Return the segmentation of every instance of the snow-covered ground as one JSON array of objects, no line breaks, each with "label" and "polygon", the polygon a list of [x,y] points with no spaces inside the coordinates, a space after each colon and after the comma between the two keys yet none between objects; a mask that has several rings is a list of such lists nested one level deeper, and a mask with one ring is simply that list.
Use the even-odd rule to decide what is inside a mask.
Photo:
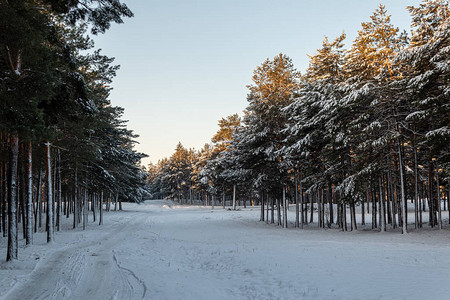
[{"label": "snow-covered ground", "polygon": [[[3,258],[0,263],[0,299],[218,299],[448,299],[450,292],[450,233],[448,227],[441,231],[423,229],[403,236],[397,231],[382,233],[370,230],[361,230],[354,232],[341,232],[337,230],[319,230],[314,224],[303,230],[292,228],[285,229],[259,222],[259,207],[253,207],[233,211],[203,207],[183,207],[167,201],[147,201],[144,205],[124,204],[124,211],[106,213],[103,227],[90,223],[87,230],[66,230],[56,233],[55,244],[46,245],[44,233],[35,234],[33,247],[20,247],[18,261],[5,263],[5,237],[1,242]],[[65,226],[70,227],[70,219]]]}]

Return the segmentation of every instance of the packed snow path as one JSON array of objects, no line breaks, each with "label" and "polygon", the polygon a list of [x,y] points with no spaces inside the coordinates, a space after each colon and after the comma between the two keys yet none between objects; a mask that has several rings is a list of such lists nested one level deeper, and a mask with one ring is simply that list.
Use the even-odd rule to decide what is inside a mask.
[{"label": "packed snow path", "polygon": [[[87,231],[61,232],[56,237],[56,243],[50,246],[43,244],[32,252],[32,247],[20,250],[30,257],[37,256],[39,260],[31,272],[15,276],[15,283],[8,292],[6,287],[2,299],[366,299],[447,299],[450,292],[450,261],[448,254],[450,250],[449,231],[422,231],[403,236],[396,232],[379,233],[374,231],[342,232],[335,230],[317,230],[314,225],[305,230],[290,228],[286,230],[276,226],[258,222],[259,208],[254,208],[238,211],[232,211],[199,207],[181,207],[165,201],[149,201],[142,205],[127,204],[124,212],[112,212],[105,215],[105,226],[90,223]],[[3,266],[0,276],[9,270]]]}]

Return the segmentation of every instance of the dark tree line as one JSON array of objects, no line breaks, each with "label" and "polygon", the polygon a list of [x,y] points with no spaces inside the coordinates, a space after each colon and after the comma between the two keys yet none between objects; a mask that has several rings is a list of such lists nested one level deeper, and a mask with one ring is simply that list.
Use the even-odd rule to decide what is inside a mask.
[{"label": "dark tree line", "polygon": [[[427,221],[430,227],[443,228],[445,221],[444,210],[449,210],[450,182],[450,18],[449,0],[425,0],[417,7],[407,7],[412,18],[410,35],[391,25],[389,14],[381,4],[367,22],[362,23],[362,27],[348,50],[343,48],[344,34],[331,41],[325,38],[322,46],[310,59],[309,67],[302,76],[297,72],[290,58],[282,54],[267,60],[254,71],[253,84],[249,86],[248,105],[241,123],[234,123],[225,144],[214,141],[207,153],[198,158],[197,169],[184,168],[182,173],[183,181],[190,183],[183,189],[195,191],[199,186],[212,198],[232,197],[238,189],[241,198],[251,199],[261,204],[261,220],[274,223],[276,211],[279,225],[287,226],[287,209],[289,203],[296,203],[296,228],[313,221],[317,209],[318,225],[323,228],[335,224],[344,231],[350,223],[351,230],[357,229],[356,209],[361,207],[361,224],[366,224],[366,215],[371,211],[372,227],[385,231],[387,227],[400,228],[406,233],[408,224],[414,223],[415,228],[421,228]],[[149,182],[153,191],[179,191],[183,186],[163,181],[167,177],[180,171],[174,165],[172,169],[163,168],[173,162],[171,157],[153,167]],[[408,220],[407,207],[409,202],[414,205],[414,220]],[[172,192],[157,195],[180,200]],[[221,130],[226,126],[219,122]]]},{"label": "dark tree line", "polygon": [[88,26],[93,34],[106,32],[112,22],[121,23],[123,17],[132,17],[131,11],[118,0],[77,1],[59,0],[35,1],[31,0],[0,0],[0,178],[1,230],[8,239],[7,260],[17,259],[18,252],[19,224],[23,226],[23,236],[27,244],[32,243],[32,234],[45,225],[48,243],[54,241],[54,230],[61,230],[61,220],[73,214],[73,227],[87,226],[87,212],[92,211],[95,221],[102,222],[102,210],[111,208],[111,204],[120,205],[122,201],[141,201],[147,174],[140,166],[140,161],[145,155],[134,150],[136,134],[126,128],[126,123],[120,119],[124,109],[112,105],[109,100],[110,84],[118,68],[113,63],[113,59],[102,55],[100,51],[93,51],[93,43],[87,32]]}]

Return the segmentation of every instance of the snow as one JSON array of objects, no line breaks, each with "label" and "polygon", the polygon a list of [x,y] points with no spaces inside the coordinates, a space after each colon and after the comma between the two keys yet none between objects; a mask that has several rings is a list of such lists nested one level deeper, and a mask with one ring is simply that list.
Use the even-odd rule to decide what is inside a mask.
[{"label": "snow", "polygon": [[[45,232],[35,234],[33,247],[20,246],[19,260],[14,262],[0,261],[0,299],[7,299],[381,299],[447,299],[450,288],[449,260],[450,242],[449,230],[411,230],[409,234],[402,235],[396,230],[381,233],[367,229],[350,232],[342,232],[336,229],[318,229],[315,223],[302,230],[293,228],[295,207],[290,208],[290,228],[286,229],[258,221],[260,210],[257,206],[235,211],[196,206],[181,206],[169,201],[158,200],[137,204],[124,203],[124,211],[105,213],[103,227],[91,222],[86,230],[70,229],[70,219],[64,219],[65,231],[55,232],[55,242],[49,245],[45,243]],[[6,252],[4,237],[0,244]]]}]

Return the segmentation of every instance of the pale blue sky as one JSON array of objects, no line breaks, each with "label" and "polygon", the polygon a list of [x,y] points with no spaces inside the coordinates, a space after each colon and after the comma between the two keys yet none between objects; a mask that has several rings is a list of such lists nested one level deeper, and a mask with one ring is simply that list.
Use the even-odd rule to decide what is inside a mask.
[{"label": "pale blue sky", "polygon": [[185,147],[200,149],[217,130],[217,120],[234,113],[241,113],[246,106],[247,85],[251,83],[252,71],[267,58],[272,58],[281,52],[291,57],[297,69],[303,72],[308,64],[307,54],[313,54],[321,46],[324,35],[332,39],[344,31],[347,35],[346,46],[350,45],[360,28],[361,22],[367,21],[379,3],[385,4],[394,25],[409,32],[410,20],[406,5],[417,5],[422,1],[386,0],[351,0],[345,1],[295,0],[224,0],[220,1],[210,0],[124,0],[134,13],[134,18],[125,20],[124,24],[114,25],[106,34],[96,37],[96,48],[103,48],[103,53],[116,58],[116,63],[122,65],[113,83],[112,103],[125,108],[124,118],[129,120],[128,127],[140,135],[137,150],[150,156],[142,162],[146,167],[150,161],[155,162],[172,154],[179,140]]}]

